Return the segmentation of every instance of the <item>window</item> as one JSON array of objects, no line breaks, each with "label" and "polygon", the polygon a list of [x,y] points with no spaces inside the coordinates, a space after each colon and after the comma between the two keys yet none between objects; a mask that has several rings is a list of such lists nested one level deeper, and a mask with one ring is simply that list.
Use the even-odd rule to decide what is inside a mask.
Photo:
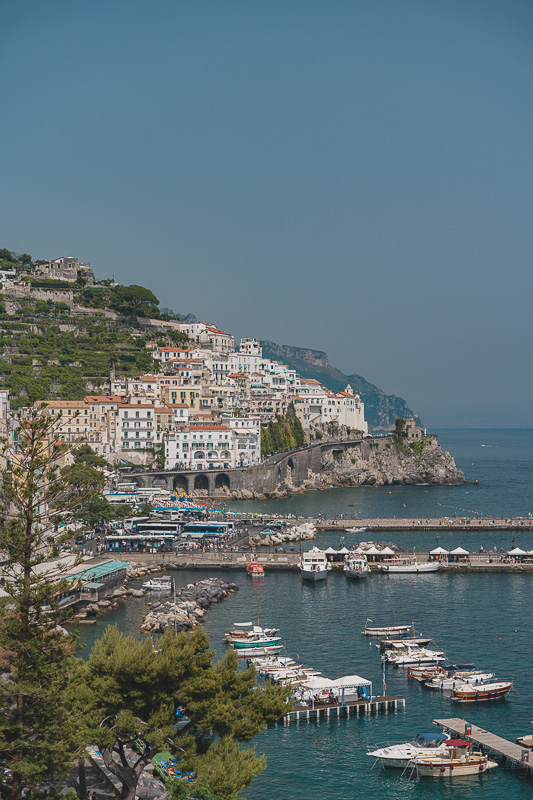
[{"label": "window", "polygon": [[127,449],[128,447],[129,449],[129,441],[128,443],[127,441],[123,443],[123,448]]},{"label": "window", "polygon": [[135,413],[136,418],[139,418],[140,414],[139,410],[138,412],[137,410]]},{"label": "window", "polygon": [[128,417],[128,411],[125,411],[124,414],[124,419],[127,419]]},{"label": "window", "polygon": [[140,437],[140,433],[138,432],[136,432],[136,438],[138,439]]},{"label": "window", "polygon": [[123,435],[124,435],[124,438],[127,438],[128,436],[128,431],[125,431]]}]

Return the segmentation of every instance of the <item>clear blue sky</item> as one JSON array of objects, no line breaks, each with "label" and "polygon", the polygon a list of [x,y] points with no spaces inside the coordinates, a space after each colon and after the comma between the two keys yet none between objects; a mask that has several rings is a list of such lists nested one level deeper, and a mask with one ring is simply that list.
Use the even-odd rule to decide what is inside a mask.
[{"label": "clear blue sky", "polygon": [[533,215],[533,3],[520,0],[298,0],[193,0],[90,0],[5,0],[0,6],[2,92],[0,245],[41,258],[75,254],[91,263],[97,275],[150,286],[165,305],[216,323],[238,334],[326,350],[332,363],[405,397],[427,424],[532,424],[531,332]]}]

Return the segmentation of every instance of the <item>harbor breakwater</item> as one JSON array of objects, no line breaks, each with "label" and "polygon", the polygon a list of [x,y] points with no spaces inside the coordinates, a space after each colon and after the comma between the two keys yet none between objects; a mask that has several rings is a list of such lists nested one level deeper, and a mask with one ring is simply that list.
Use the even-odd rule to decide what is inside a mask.
[{"label": "harbor breakwater", "polygon": [[141,628],[142,632],[157,633],[163,633],[166,628],[171,627],[177,632],[191,630],[201,623],[208,608],[238,590],[237,585],[219,578],[213,577],[191,584],[177,592],[174,598],[165,600],[155,604],[147,615],[142,619]]}]

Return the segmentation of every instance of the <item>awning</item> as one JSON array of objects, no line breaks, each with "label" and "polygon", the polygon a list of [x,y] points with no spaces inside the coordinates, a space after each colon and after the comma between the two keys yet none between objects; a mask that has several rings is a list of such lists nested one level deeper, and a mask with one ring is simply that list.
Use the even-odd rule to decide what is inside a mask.
[{"label": "awning", "polygon": [[457,547],[448,554],[455,555],[469,555],[469,551],[461,547]]},{"label": "awning", "polygon": [[515,548],[509,551],[508,550],[508,555],[527,555],[527,552],[518,547],[515,547]]},{"label": "awning", "polygon": [[381,554],[381,551],[376,548],[375,546],[371,546],[370,548],[365,550],[365,554],[368,555],[374,555]]},{"label": "awning", "polygon": [[95,590],[102,588],[103,584],[95,582],[91,582],[84,584],[82,587],[82,591],[86,589]]},{"label": "awning", "polygon": [[350,552],[346,547],[342,547],[338,552],[338,554],[340,554],[344,555],[349,553]]},{"label": "awning", "polygon": [[384,555],[395,555],[395,551],[391,548],[389,547],[385,547],[385,548],[381,550],[381,554]]},{"label": "awning", "polygon": [[332,554],[337,554],[338,551],[337,551],[331,547],[328,547],[324,552],[325,554],[329,554],[334,555]]},{"label": "awning", "polygon": [[450,553],[444,548],[440,546],[430,551],[431,556],[432,555],[444,555]]},{"label": "awning", "polygon": [[349,675],[334,680],[333,683],[336,687],[341,688],[356,688],[362,686],[370,686],[372,682],[368,680],[356,675]]},{"label": "awning", "polygon": [[336,686],[335,682],[327,678],[321,677],[315,677],[304,683],[301,686],[305,689],[314,690],[327,689],[332,688]]}]

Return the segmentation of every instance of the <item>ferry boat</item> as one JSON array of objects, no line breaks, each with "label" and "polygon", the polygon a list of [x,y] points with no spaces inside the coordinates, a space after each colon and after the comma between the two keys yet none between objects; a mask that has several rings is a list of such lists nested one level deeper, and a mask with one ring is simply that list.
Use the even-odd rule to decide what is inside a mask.
[{"label": "ferry boat", "polygon": [[255,561],[249,561],[246,567],[246,573],[253,577],[264,577],[265,573],[264,574],[264,569],[262,565]]},{"label": "ferry boat", "polygon": [[478,751],[472,751],[472,743],[457,739],[447,741],[447,752],[435,756],[427,755],[417,755],[411,760],[411,764],[415,767],[418,775],[422,777],[441,778],[449,778],[470,775],[478,775],[493,768],[497,767],[497,763],[489,760],[487,756]]},{"label": "ferry boat", "polygon": [[451,696],[453,700],[460,702],[475,702],[499,699],[506,697],[511,690],[514,684],[511,680],[508,682],[499,682],[487,683],[477,687],[471,686],[464,688],[457,688],[453,691]]},{"label": "ferry boat", "polygon": [[370,571],[366,557],[363,552],[352,551],[346,558],[343,569],[347,578],[356,579],[366,578]]},{"label": "ferry boat", "polygon": [[416,558],[411,558],[407,557],[392,560],[388,563],[384,563],[380,564],[381,571],[390,574],[401,574],[405,573],[410,574],[415,574],[435,572],[439,570],[439,562],[418,562]]},{"label": "ferry boat", "polygon": [[405,743],[396,745],[392,745],[380,748],[367,752],[367,756],[372,757],[380,761],[384,768],[398,768],[405,769],[413,758],[419,755],[425,755],[431,757],[446,753],[446,746],[450,736],[447,734],[432,732],[430,733],[419,733],[412,741]]},{"label": "ferry boat", "polygon": [[302,553],[299,562],[300,576],[305,580],[314,581],[325,580],[331,567],[324,552],[315,547],[310,550]]},{"label": "ferry boat", "polygon": [[154,578],[150,579],[142,584],[142,588],[145,589],[155,591],[172,591],[172,579],[169,577],[163,577],[161,578]]}]

